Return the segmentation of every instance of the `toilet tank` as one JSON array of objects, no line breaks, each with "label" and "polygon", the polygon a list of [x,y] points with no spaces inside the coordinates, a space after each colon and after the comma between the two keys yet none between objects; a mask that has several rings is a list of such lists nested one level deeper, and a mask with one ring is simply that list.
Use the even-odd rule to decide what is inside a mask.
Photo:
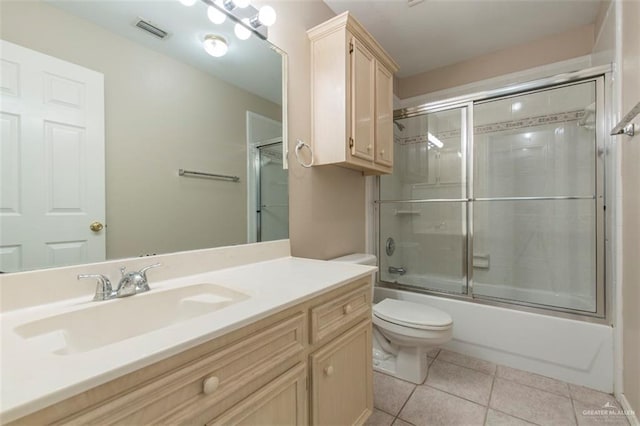
[{"label": "toilet tank", "polygon": [[359,253],[350,254],[329,260],[331,261],[335,261],[351,263],[364,265],[377,266],[377,259],[375,255],[369,254]]}]

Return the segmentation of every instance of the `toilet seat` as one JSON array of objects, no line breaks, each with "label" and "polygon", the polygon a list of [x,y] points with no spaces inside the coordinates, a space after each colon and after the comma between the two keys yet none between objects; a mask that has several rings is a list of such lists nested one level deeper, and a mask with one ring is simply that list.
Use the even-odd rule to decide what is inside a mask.
[{"label": "toilet seat", "polygon": [[426,330],[445,330],[452,327],[453,321],[450,315],[445,312],[427,305],[405,301],[392,299],[385,299],[373,306],[373,315],[383,320],[400,326],[417,329]]}]

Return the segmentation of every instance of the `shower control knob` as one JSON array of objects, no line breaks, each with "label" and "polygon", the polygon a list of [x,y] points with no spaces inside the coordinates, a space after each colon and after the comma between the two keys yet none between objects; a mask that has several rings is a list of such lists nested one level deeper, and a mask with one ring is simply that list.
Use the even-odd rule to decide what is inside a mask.
[{"label": "shower control knob", "polygon": [[324,374],[328,377],[332,376],[334,371],[334,368],[332,366],[328,366],[324,368]]}]

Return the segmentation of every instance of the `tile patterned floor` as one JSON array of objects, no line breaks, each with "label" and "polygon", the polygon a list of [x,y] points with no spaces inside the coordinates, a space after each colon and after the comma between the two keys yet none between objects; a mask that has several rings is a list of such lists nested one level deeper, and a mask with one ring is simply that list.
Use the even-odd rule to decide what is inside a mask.
[{"label": "tile patterned floor", "polygon": [[427,378],[423,384],[417,385],[374,371],[374,412],[367,422],[366,426],[416,426],[431,425],[454,426],[461,425],[512,426],[527,425],[556,426],[629,425],[625,417],[616,415],[593,415],[589,410],[601,410],[607,406],[612,411],[621,410],[618,402],[610,395],[543,376],[495,364],[450,351],[436,349],[428,353],[429,369]]}]

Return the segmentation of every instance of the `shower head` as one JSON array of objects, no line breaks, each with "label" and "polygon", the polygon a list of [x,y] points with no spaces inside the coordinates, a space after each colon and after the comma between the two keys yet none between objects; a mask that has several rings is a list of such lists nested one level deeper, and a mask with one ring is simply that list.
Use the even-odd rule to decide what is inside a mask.
[{"label": "shower head", "polygon": [[394,123],[396,126],[400,131],[404,131],[405,127],[405,126],[397,121],[394,120]]}]

